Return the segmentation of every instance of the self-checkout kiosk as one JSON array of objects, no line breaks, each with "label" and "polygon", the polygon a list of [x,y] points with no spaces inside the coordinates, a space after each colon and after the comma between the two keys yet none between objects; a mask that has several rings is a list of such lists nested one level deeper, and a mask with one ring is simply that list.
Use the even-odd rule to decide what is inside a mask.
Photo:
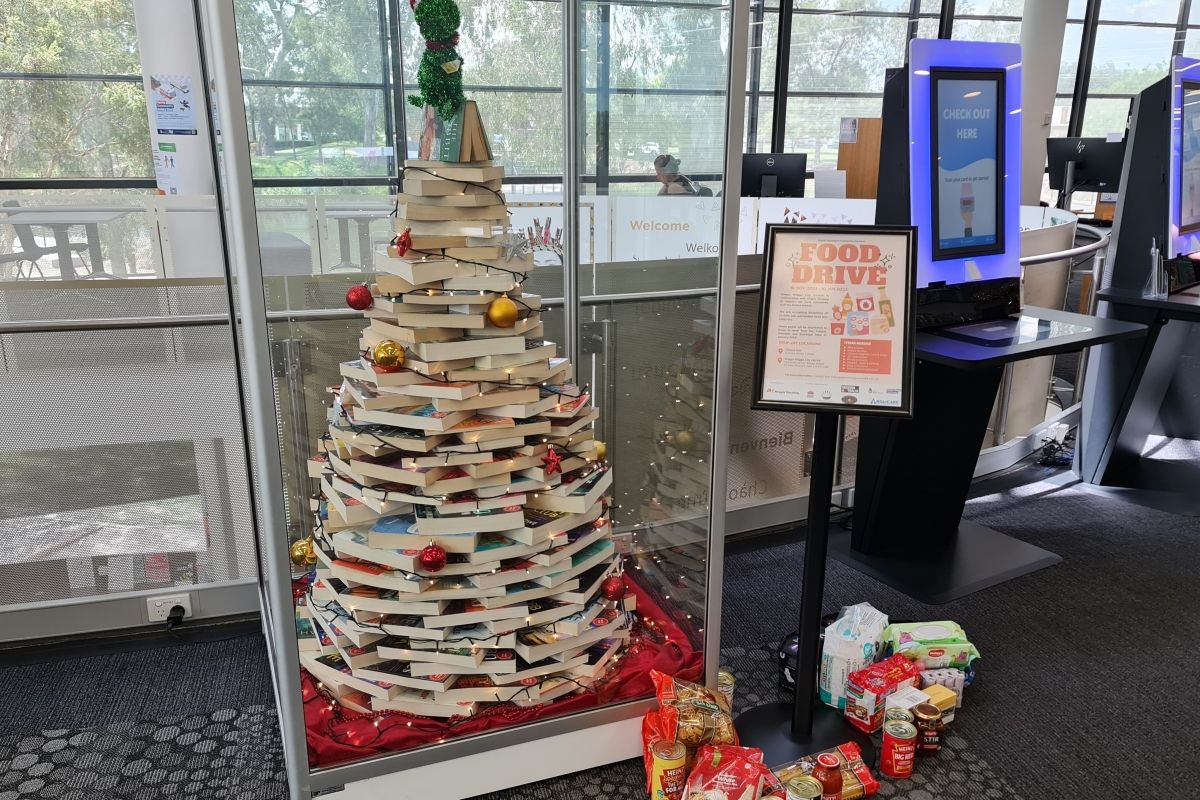
[{"label": "self-checkout kiosk", "polygon": [[1135,99],[1110,249],[1099,295],[1098,314],[1109,319],[1138,322],[1149,327],[1145,339],[1111,344],[1099,349],[1089,361],[1085,387],[1083,417],[1076,461],[1080,477],[1135,502],[1184,514],[1200,514],[1200,504],[1193,498],[1200,472],[1183,463],[1162,462],[1142,457],[1148,437],[1155,432],[1178,438],[1200,438],[1200,348],[1192,335],[1200,318],[1200,290],[1196,258],[1200,250],[1200,60],[1176,56],[1169,75],[1141,92]]},{"label": "self-checkout kiosk", "polygon": [[1110,326],[1096,319],[1051,309],[1021,309],[1019,185],[1021,150],[1021,49],[1016,44],[917,39],[911,42],[908,64],[885,82],[877,223],[917,225],[917,357],[914,416],[908,420],[863,417],[860,422],[852,532],[831,534],[830,549],[836,558],[924,602],[943,603],[1060,561],[1059,556],[961,518],[1006,363],[1078,349],[1139,326]]}]

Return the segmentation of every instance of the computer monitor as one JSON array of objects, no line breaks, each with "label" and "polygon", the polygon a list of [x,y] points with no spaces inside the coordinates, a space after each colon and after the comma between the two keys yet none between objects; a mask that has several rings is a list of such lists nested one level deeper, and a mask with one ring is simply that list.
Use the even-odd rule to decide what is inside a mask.
[{"label": "computer monitor", "polygon": [[1180,140],[1179,144],[1178,175],[1180,203],[1179,208],[1178,230],[1180,234],[1188,234],[1200,231],[1200,80],[1182,80],[1181,85],[1181,115],[1179,127]]},{"label": "computer monitor", "polygon": [[752,153],[743,155],[741,190],[741,197],[804,197],[807,157],[805,153]]},{"label": "computer monitor", "polygon": [[930,69],[931,205],[933,258],[934,262],[973,256],[992,255],[1005,252],[1004,230],[1005,140],[1005,70],[954,67]]},{"label": "computer monitor", "polygon": [[[1047,139],[1047,150],[1049,188],[1059,191],[1067,191],[1118,192],[1125,151],[1125,140],[1114,142],[1101,138],[1063,137]],[[1067,164],[1074,162],[1073,183],[1067,187]]]}]

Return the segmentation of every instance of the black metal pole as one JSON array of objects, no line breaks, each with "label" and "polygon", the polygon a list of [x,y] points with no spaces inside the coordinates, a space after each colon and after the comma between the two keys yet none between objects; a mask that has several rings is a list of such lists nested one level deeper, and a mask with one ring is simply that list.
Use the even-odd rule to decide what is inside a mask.
[{"label": "black metal pole", "polygon": [[751,10],[749,84],[748,93],[748,111],[746,119],[746,139],[744,152],[752,153],[757,151],[757,140],[761,98],[762,45],[765,22],[765,0],[753,0]]},{"label": "black metal pole", "polygon": [[838,428],[838,416],[828,412],[817,412],[815,416],[813,460],[808,501],[807,527],[801,595],[798,660],[792,728],[793,735],[807,737],[813,732],[814,698],[819,658],[817,651],[824,590],[829,520],[834,478]]},{"label": "black metal pole", "polygon": [[1172,55],[1176,57],[1184,55],[1184,47],[1189,24],[1192,0],[1182,0],[1177,20],[1175,40],[1173,44]]},{"label": "black metal pole", "polygon": [[793,0],[781,0],[776,53],[776,70],[774,83],[771,152],[780,153],[785,151],[787,97],[790,66],[790,50],[793,10]]},{"label": "black metal pole", "polygon": [[943,0],[939,21],[938,36],[939,39],[951,39],[955,12],[956,0]]},{"label": "black metal pole", "polygon": [[383,67],[387,93],[391,95],[387,109],[391,125],[394,167],[388,174],[395,179],[399,174],[399,169],[407,158],[408,152],[407,147],[406,114],[407,102],[404,96],[404,84],[400,13],[398,0],[386,0],[385,28],[380,33],[385,37],[383,44],[387,52]]},{"label": "black metal pole", "polygon": [[1100,9],[1101,0],[1087,0],[1084,20],[1081,37],[1081,43],[1067,133],[1067,137],[1077,137],[1081,135],[1090,80]]},{"label": "black metal pole", "polygon": [[596,147],[596,194],[601,195],[609,194],[610,174],[610,109],[611,87],[611,6],[607,3],[598,5],[599,19],[596,68],[596,102],[595,131]]}]

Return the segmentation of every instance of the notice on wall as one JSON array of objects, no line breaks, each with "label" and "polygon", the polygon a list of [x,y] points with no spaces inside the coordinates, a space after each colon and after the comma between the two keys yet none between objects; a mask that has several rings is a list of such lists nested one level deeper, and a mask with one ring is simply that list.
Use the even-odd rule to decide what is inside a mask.
[{"label": "notice on wall", "polygon": [[759,336],[755,408],[809,411],[838,409],[845,413],[911,414],[911,392],[913,336],[911,307],[915,278],[914,229],[867,226],[769,226]]},{"label": "notice on wall", "polygon": [[179,155],[175,143],[161,142],[156,147],[153,155],[155,176],[157,187],[157,194],[164,195],[178,195],[180,191],[180,170],[177,160]]},{"label": "notice on wall", "polygon": [[173,74],[157,73],[151,75],[147,101],[154,112],[155,128],[159,135],[197,135],[197,122],[195,106],[197,100],[192,91],[192,76],[184,74]]}]

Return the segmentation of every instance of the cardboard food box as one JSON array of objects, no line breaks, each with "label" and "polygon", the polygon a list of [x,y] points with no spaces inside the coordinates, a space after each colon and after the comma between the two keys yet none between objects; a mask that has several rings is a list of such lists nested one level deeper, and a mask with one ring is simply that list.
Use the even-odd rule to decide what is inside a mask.
[{"label": "cardboard food box", "polygon": [[942,713],[942,721],[947,724],[953,721],[956,712],[957,698],[956,692],[942,685],[933,684],[919,691],[929,698],[928,701],[940,709]]},{"label": "cardboard food box", "polygon": [[851,674],[847,682],[845,716],[850,723],[867,733],[873,733],[882,727],[886,698],[897,691],[911,687],[917,683],[920,674],[917,666],[902,655],[896,654],[876,664]]}]

